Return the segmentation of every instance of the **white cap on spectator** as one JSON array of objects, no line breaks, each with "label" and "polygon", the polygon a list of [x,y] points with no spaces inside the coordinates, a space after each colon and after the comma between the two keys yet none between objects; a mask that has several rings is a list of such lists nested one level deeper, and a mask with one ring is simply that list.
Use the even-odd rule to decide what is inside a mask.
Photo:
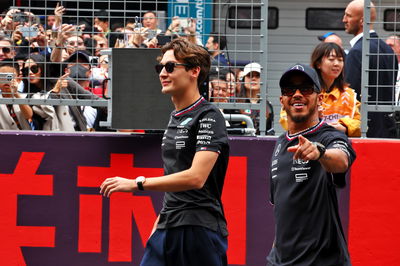
[{"label": "white cap on spectator", "polygon": [[243,77],[247,75],[252,72],[257,72],[261,74],[261,65],[259,63],[253,62],[254,63],[250,63],[245,66],[243,72]]}]

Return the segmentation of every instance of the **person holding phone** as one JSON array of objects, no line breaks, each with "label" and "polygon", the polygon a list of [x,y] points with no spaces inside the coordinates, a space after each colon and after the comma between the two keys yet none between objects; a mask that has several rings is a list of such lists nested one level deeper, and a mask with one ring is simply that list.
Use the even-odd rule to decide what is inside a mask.
[{"label": "person holding phone", "polygon": [[[29,105],[21,104],[0,104],[0,129],[9,130],[32,130],[34,129],[32,121],[33,112],[31,107]],[[19,70],[19,66],[17,62],[13,62],[12,60],[7,59],[0,62],[0,82],[1,98],[24,98],[24,96],[18,92],[18,83],[16,79],[18,76]]]}]

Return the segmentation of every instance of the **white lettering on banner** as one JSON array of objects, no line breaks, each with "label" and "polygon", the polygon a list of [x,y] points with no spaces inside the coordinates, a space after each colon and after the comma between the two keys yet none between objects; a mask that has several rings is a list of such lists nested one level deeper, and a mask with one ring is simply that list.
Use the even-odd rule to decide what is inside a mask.
[{"label": "white lettering on banner", "polygon": [[189,17],[189,6],[187,5],[175,5],[174,8],[175,9],[174,12],[175,15],[181,17]]},{"label": "white lettering on banner", "polygon": [[201,34],[203,33],[203,21],[204,13],[203,0],[196,0],[196,31]]}]

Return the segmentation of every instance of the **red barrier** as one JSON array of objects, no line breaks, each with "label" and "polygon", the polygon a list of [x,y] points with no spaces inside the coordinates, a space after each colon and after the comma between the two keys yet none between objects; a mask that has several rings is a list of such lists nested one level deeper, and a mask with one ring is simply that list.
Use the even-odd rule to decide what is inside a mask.
[{"label": "red barrier", "polygon": [[400,210],[399,206],[400,190],[400,163],[399,159],[400,145],[400,141],[364,140],[360,139],[356,139],[351,142],[357,153],[357,159],[352,168],[350,202],[349,231],[349,247],[353,265],[398,265],[400,260],[399,246],[400,232]]}]

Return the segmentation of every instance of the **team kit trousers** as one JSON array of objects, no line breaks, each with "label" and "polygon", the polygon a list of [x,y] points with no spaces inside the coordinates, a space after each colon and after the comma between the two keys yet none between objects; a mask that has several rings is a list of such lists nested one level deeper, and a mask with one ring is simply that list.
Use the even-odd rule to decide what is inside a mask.
[{"label": "team kit trousers", "polygon": [[150,238],[147,243],[142,261],[140,266],[223,266],[227,266],[227,258],[226,254],[227,246],[227,238],[223,236],[219,232],[215,232],[207,228],[200,226],[178,226],[180,227],[165,229],[157,229]]}]

